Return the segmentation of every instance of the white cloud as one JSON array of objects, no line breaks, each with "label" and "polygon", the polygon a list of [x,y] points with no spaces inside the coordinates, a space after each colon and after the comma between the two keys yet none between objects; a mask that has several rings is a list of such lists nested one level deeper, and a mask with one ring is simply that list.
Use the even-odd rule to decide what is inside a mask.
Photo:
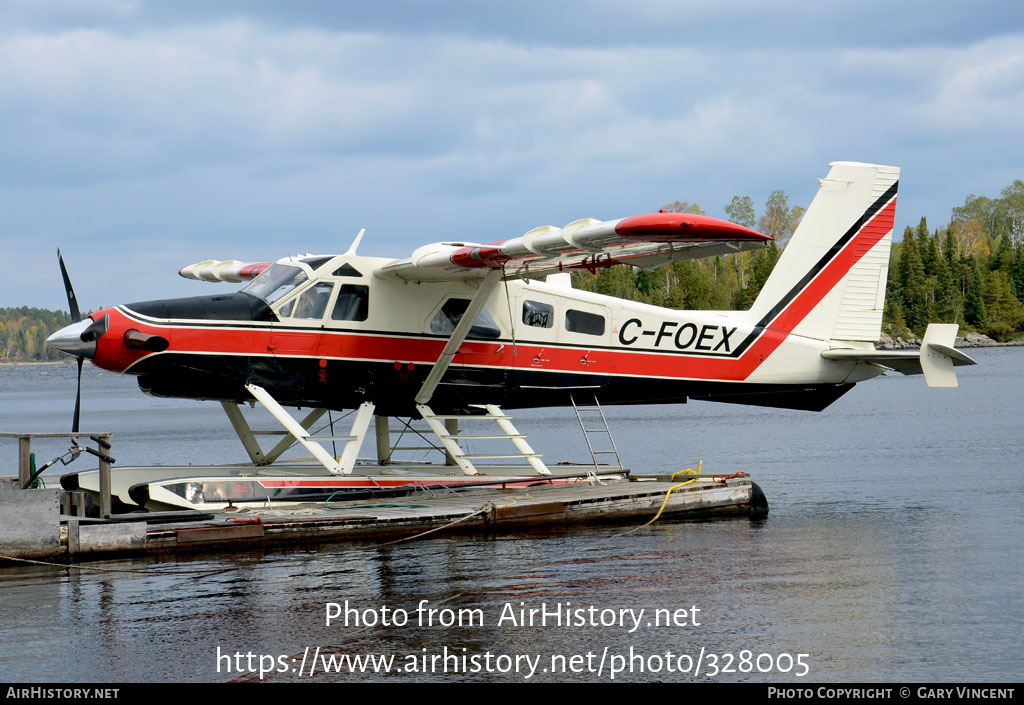
[{"label": "white cloud", "polygon": [[[235,19],[126,28],[97,21],[90,29],[23,30],[0,35],[0,209],[5,215],[0,243],[42,252],[29,258],[48,269],[54,244],[71,241],[94,265],[171,240],[136,286],[102,277],[91,283],[105,303],[127,288],[139,299],[184,263],[207,256],[276,257],[282,249],[341,249],[356,228],[367,226],[372,253],[403,255],[419,244],[461,232],[486,240],[587,216],[613,219],[678,199],[698,202],[713,215],[735,194],[751,194],[759,204],[777,187],[805,204],[831,159],[875,160],[905,167],[899,218],[942,221],[967,193],[997,192],[1020,162],[1008,146],[1021,143],[1022,34],[951,46],[853,47],[753,45],[737,47],[735,41],[617,42],[520,43],[511,36],[341,30]],[[15,304],[38,277],[19,280],[21,264],[4,263],[0,296]]]}]

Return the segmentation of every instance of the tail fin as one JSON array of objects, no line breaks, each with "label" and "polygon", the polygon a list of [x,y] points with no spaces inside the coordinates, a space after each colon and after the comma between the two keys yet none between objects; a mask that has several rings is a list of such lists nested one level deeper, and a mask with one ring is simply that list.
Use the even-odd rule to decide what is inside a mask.
[{"label": "tail fin", "polygon": [[822,340],[877,341],[880,337],[899,172],[897,167],[848,162],[834,162],[827,177],[819,181],[821,187],[749,312],[758,326]]}]

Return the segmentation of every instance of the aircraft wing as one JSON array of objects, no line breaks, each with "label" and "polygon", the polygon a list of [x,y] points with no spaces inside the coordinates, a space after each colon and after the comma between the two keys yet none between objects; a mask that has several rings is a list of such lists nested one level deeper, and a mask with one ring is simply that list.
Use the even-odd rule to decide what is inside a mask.
[{"label": "aircraft wing", "polygon": [[268,262],[254,263],[246,263],[236,260],[219,261],[211,259],[188,265],[179,269],[179,275],[185,278],[211,282],[224,281],[238,283],[244,280],[254,279],[273,264]]},{"label": "aircraft wing", "polygon": [[413,281],[438,281],[480,278],[490,269],[503,269],[505,278],[540,277],[563,271],[582,270],[594,271],[618,264],[627,264],[643,268],[654,268],[677,260],[700,258],[765,247],[771,243],[772,238],[740,225],[712,217],[687,213],[661,212],[607,221],[591,219],[578,220],[562,228],[547,226],[534,229],[519,237],[483,244],[459,242],[437,243],[420,247],[409,258],[393,261],[375,271],[379,276],[392,277]]}]

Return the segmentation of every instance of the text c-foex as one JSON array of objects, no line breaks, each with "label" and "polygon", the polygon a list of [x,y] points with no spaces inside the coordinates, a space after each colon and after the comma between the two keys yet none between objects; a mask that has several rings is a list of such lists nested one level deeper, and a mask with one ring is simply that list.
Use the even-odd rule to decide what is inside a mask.
[{"label": "text c-foex", "polygon": [[671,343],[676,349],[731,353],[731,338],[738,328],[713,325],[700,325],[690,322],[665,321],[655,328],[648,329],[640,319],[630,318],[619,328],[618,341],[624,345],[632,345],[646,337],[653,338],[653,347],[661,347],[664,340],[666,348]]}]

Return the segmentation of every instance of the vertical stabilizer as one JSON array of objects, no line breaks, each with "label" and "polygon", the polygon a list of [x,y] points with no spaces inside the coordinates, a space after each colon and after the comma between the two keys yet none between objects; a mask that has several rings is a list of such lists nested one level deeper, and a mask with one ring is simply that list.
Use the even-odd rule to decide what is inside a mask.
[{"label": "vertical stabilizer", "polygon": [[820,188],[750,311],[753,318],[760,326],[821,340],[877,341],[880,336],[899,173],[896,167],[850,162],[833,162],[827,178],[819,180]]}]

